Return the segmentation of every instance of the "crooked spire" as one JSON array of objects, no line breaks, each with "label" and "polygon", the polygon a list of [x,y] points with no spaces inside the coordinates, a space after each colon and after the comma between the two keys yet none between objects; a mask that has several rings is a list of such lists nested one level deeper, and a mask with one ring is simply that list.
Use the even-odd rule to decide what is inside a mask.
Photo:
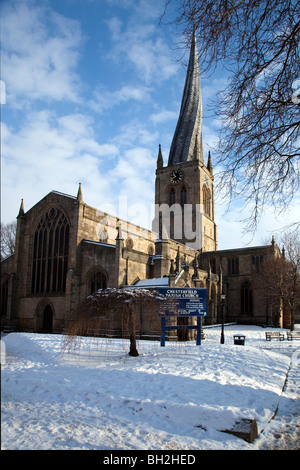
[{"label": "crooked spire", "polygon": [[194,30],[192,41],[186,79],[181,106],[179,118],[171,146],[169,157],[168,165],[173,165],[192,160],[198,159],[204,163],[203,147],[202,140],[202,104],[200,78],[196,34]]}]

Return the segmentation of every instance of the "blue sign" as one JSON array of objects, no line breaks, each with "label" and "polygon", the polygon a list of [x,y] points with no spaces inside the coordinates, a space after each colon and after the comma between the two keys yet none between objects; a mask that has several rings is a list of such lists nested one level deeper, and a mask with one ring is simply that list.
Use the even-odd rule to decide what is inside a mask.
[{"label": "blue sign", "polygon": [[[156,287],[155,291],[156,290],[161,294],[167,297],[172,297],[176,301],[178,310],[178,316],[207,316],[207,288],[183,288],[161,287]],[[167,310],[164,315],[170,315]]]},{"label": "blue sign", "polygon": [[[196,345],[201,345],[201,317],[207,315],[207,288],[183,288],[161,287],[156,287],[156,291],[167,297],[172,297],[177,303],[178,314],[169,313],[168,310],[161,314],[161,346],[165,347],[165,336],[166,330],[191,329],[197,329]],[[177,316],[182,317],[197,316],[197,325],[166,325],[166,316]]]}]

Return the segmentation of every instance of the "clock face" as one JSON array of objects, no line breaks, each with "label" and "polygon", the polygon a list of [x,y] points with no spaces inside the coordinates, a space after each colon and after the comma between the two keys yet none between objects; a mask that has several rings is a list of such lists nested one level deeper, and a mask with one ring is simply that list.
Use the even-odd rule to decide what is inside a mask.
[{"label": "clock face", "polygon": [[176,184],[183,180],[183,173],[179,170],[173,170],[170,176],[170,181],[174,184]]}]

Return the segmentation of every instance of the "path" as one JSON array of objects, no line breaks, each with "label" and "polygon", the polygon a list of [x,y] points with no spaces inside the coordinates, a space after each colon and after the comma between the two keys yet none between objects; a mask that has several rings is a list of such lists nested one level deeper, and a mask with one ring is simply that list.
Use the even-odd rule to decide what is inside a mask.
[{"label": "path", "polygon": [[300,347],[292,355],[290,368],[288,374],[286,383],[280,399],[278,409],[275,418],[271,420],[257,440],[256,446],[255,447],[260,450],[300,450]]}]

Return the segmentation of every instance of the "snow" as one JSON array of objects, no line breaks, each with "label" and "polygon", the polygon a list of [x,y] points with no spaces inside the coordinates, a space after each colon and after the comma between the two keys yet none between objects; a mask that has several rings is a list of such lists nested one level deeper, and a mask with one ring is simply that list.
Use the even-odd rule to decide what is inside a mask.
[{"label": "snow", "polygon": [[[144,287],[142,288],[147,288],[164,287],[168,287],[169,285],[169,279],[168,277],[165,277],[161,278],[155,278],[142,280],[138,280],[132,287],[134,288],[138,287],[139,288]],[[131,286],[127,286],[128,289]]]},{"label": "snow", "polygon": [[[163,349],[158,341],[138,341],[139,357],[129,357],[129,341],[120,339],[81,338],[71,347],[66,347],[64,335],[12,333],[2,337],[2,351],[4,359],[1,369],[2,415],[2,450],[170,450],[228,450],[299,449],[299,417],[300,413],[299,394],[300,340],[265,342],[265,328],[233,325],[225,328],[225,345],[220,345],[220,327],[205,329],[205,339],[199,347],[193,342],[177,343],[168,341]],[[256,419],[259,435],[252,444],[222,431],[228,429],[242,418]],[[246,334],[245,346],[233,344],[233,334]]]}]

